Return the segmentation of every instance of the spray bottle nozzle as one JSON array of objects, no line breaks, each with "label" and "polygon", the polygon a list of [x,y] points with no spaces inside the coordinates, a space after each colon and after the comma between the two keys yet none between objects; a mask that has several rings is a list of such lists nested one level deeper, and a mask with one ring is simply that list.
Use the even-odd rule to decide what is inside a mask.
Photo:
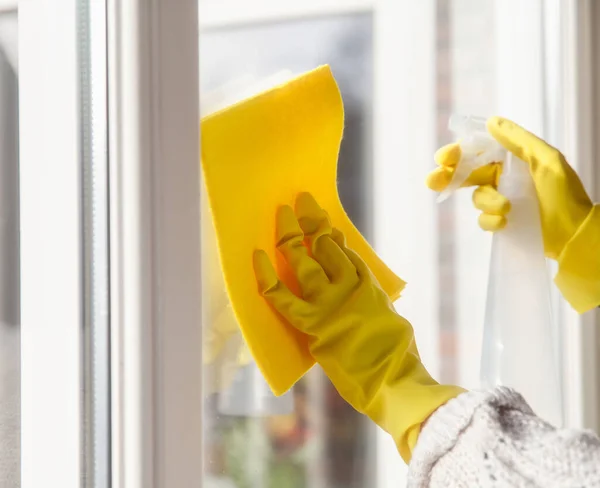
[{"label": "spray bottle nozzle", "polygon": [[487,135],[486,123],[486,119],[481,117],[470,116],[455,114],[450,117],[448,125],[449,130],[461,138],[477,132],[486,133]]},{"label": "spray bottle nozzle", "polygon": [[450,118],[448,128],[460,139],[461,157],[454,171],[453,179],[437,199],[438,204],[444,201],[455,191],[460,188],[474,170],[492,162],[506,162],[507,152],[487,131],[485,118],[461,115],[454,115]]}]

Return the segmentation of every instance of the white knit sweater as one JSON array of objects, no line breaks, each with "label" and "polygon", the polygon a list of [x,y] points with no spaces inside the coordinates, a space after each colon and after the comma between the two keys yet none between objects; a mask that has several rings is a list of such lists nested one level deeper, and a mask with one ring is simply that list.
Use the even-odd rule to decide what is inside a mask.
[{"label": "white knit sweater", "polygon": [[409,469],[408,488],[600,488],[600,439],[594,432],[556,429],[536,416],[522,397],[514,391],[506,388],[499,388],[490,392],[471,392],[463,394],[440,408],[428,421],[421,433]]}]

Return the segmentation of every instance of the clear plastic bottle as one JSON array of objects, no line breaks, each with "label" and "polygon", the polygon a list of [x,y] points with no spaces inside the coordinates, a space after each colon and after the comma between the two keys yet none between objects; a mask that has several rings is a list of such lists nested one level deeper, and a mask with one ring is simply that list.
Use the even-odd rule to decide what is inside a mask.
[{"label": "clear plastic bottle", "polygon": [[563,419],[558,367],[554,348],[550,283],[544,252],[538,199],[528,165],[503,148],[487,131],[484,118],[452,116],[449,128],[458,135],[463,152],[452,182],[442,198],[446,197],[461,185],[473,169],[493,161],[504,162],[498,190],[511,201],[506,227],[493,235],[488,283],[481,365],[481,387],[488,388],[502,385],[514,388],[523,395],[538,415],[556,425],[562,425]]}]

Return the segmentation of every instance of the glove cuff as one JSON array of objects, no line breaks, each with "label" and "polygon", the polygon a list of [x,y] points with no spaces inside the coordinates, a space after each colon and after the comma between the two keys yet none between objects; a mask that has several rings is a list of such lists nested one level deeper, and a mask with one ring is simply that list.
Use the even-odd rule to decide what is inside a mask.
[{"label": "glove cuff", "polygon": [[554,280],[559,289],[564,297],[578,313],[583,313],[600,305],[600,205],[595,205],[575,234],[566,245],[558,259],[559,270]]},{"label": "glove cuff", "polygon": [[419,439],[423,425],[440,407],[449,401],[463,394],[465,390],[457,386],[436,384],[433,380],[429,379],[430,384],[426,384],[425,378],[421,378],[410,385],[406,384],[400,385],[392,391],[388,391],[384,396],[386,401],[377,416],[370,412],[366,414],[392,436],[399,452],[404,461],[408,464],[411,459],[413,450]]}]

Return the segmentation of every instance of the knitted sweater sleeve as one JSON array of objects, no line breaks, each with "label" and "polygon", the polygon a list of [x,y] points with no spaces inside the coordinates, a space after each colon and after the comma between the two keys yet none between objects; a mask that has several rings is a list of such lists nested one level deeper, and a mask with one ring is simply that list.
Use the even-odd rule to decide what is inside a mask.
[{"label": "knitted sweater sleeve", "polygon": [[594,432],[558,429],[538,418],[522,397],[512,389],[498,388],[488,392],[469,392],[461,395],[440,408],[430,418],[420,434],[409,468],[408,488],[521,488],[600,488],[600,439]]}]

